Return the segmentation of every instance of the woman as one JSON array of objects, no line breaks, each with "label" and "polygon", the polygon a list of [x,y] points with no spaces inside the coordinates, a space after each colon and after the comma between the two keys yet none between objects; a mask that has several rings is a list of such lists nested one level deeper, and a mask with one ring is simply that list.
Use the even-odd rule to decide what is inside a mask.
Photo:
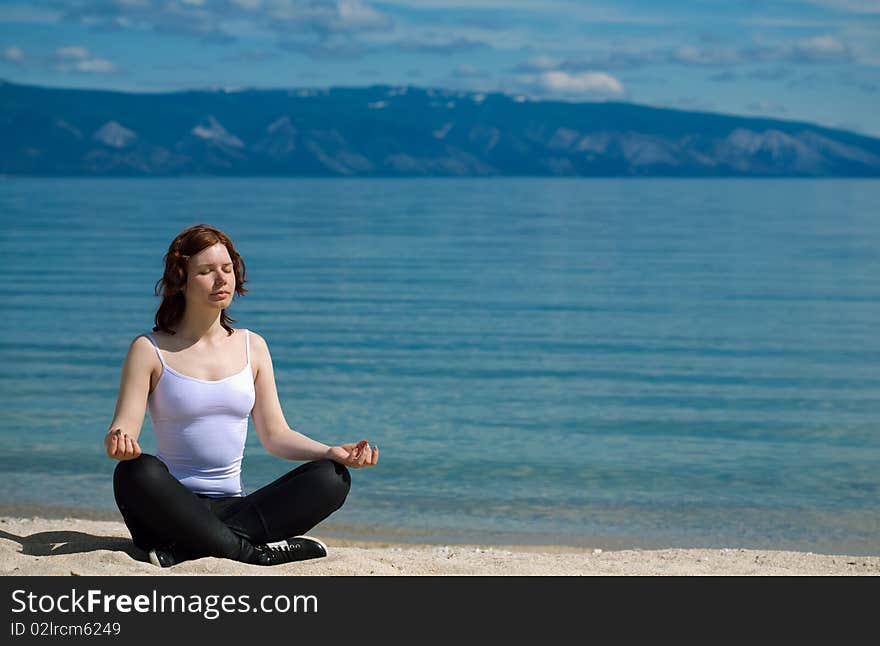
[{"label": "woman", "polygon": [[[245,295],[245,265],[229,236],[216,228],[202,224],[185,229],[173,240],[166,255],[164,275],[160,281],[162,300],[155,317],[154,334],[135,337],[125,357],[115,414],[104,442],[107,455],[117,461],[113,485],[117,504],[135,544],[149,553],[151,562],[162,567],[209,555],[255,564],[268,565],[326,556],[326,545],[303,534],[342,506],[351,485],[348,469],[376,465],[380,451],[366,441],[330,446],[306,437],[287,426],[278,397],[271,356],[264,338],[246,329],[233,329],[227,310],[234,294]],[[250,413],[260,442],[270,454],[290,460],[308,461],[264,487],[246,496],[241,488],[240,468]],[[156,456],[142,453],[137,442],[148,404],[159,451]]]}]

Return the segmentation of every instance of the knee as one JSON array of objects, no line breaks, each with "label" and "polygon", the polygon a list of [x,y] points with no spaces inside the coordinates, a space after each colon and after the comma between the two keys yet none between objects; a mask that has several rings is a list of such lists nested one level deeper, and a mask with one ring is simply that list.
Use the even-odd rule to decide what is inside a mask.
[{"label": "knee", "polygon": [[149,487],[158,480],[166,476],[168,472],[167,468],[162,461],[150,454],[142,453],[138,458],[120,461],[114,469],[114,488],[118,490],[123,487],[131,487],[144,488]]},{"label": "knee", "polygon": [[350,474],[347,468],[343,465],[329,459],[315,461],[314,466],[315,475],[319,478],[319,485],[327,497],[335,502],[338,509],[343,504],[350,490],[351,482]]}]

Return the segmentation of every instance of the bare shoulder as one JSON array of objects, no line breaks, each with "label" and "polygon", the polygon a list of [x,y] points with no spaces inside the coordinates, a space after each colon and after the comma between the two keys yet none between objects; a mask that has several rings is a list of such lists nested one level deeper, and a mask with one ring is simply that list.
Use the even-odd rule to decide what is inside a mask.
[{"label": "bare shoulder", "polygon": [[261,366],[266,365],[267,361],[271,362],[269,348],[265,339],[259,334],[249,329],[249,339],[251,350],[251,356],[253,371],[255,378],[258,376]]},{"label": "bare shoulder", "polygon": [[128,360],[140,366],[147,366],[152,371],[158,367],[161,368],[161,363],[153,343],[145,333],[135,337],[130,344],[128,352]]},{"label": "bare shoulder", "polygon": [[132,345],[137,344],[141,347],[151,351],[155,353],[155,347],[153,342],[149,337],[151,335],[156,344],[157,344],[164,349],[168,347],[169,341],[174,338],[172,336],[162,331],[152,331],[150,332],[137,335],[133,340]]},{"label": "bare shoulder", "polygon": [[133,380],[138,381],[144,380],[151,381],[154,376],[161,372],[161,362],[151,341],[144,333],[135,337],[130,344],[123,365],[123,381]]},{"label": "bare shoulder", "polygon": [[250,341],[252,349],[260,348],[260,349],[268,351],[268,345],[264,338],[261,335],[250,329],[248,329]]},{"label": "bare shoulder", "polygon": [[146,333],[135,336],[129,347],[129,352],[138,354],[139,355],[146,355],[147,353],[151,353],[155,354],[154,346],[152,342],[149,338]]}]

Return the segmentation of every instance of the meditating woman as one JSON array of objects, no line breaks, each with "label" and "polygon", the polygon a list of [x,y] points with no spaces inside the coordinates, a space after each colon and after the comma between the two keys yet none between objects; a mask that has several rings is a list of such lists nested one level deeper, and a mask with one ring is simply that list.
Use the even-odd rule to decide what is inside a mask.
[{"label": "meditating woman", "polygon": [[[124,361],[115,413],[104,443],[107,456],[117,460],[113,483],[116,502],[135,544],[149,554],[150,562],[162,567],[205,556],[221,557],[258,565],[269,565],[326,556],[326,545],[304,534],[342,506],[351,487],[348,469],[376,465],[380,451],[366,440],[331,446],[309,438],[287,426],[278,397],[270,352],[265,340],[253,331],[234,327],[227,311],[234,294],[245,295],[245,264],[228,234],[203,223],[187,228],[174,238],[166,254],[160,301],[152,333],[134,338]],[[305,462],[269,484],[247,495],[241,487],[240,468],[250,414],[263,448],[276,457]],[[143,454],[137,442],[148,405],[156,437],[157,455]]]}]

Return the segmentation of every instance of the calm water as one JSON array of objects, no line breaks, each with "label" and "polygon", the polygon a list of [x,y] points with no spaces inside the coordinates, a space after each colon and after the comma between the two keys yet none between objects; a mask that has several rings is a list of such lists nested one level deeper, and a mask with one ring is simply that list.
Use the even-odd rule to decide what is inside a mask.
[{"label": "calm water", "polygon": [[[281,402],[289,425],[328,444],[367,438],[382,448],[381,467],[356,473],[347,505],[321,527],[324,534],[442,542],[549,542],[610,548],[640,546],[776,547],[859,554],[880,554],[880,212],[880,181],[579,179],[295,180],[291,179],[54,180],[0,179],[3,335],[0,339],[0,491],[5,507],[115,512],[110,481],[114,462],[103,456],[101,440],[113,416],[123,357],[132,338],[152,328],[164,250],[177,232],[196,222],[209,222],[231,233],[247,263],[250,292],[229,309],[237,324],[263,334],[272,350]],[[242,475],[246,490],[253,490],[294,466],[264,453],[251,426]],[[141,436],[144,450],[156,449],[148,415]]]}]

